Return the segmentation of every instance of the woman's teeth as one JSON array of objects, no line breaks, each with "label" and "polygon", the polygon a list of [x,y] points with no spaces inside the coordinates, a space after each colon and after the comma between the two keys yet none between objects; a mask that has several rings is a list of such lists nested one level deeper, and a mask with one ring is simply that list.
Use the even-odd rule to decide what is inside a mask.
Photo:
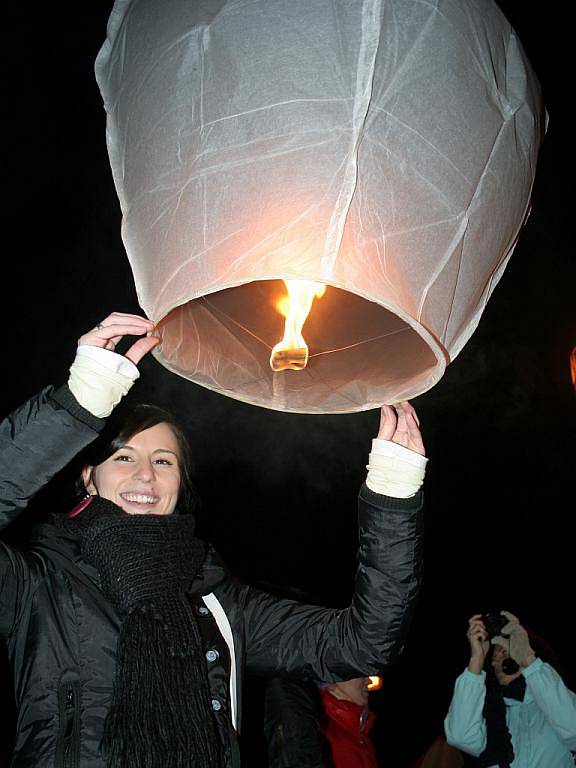
[{"label": "woman's teeth", "polygon": [[159,501],[159,497],[141,494],[127,494],[121,494],[121,496],[125,501],[137,503],[142,504],[154,504]]}]

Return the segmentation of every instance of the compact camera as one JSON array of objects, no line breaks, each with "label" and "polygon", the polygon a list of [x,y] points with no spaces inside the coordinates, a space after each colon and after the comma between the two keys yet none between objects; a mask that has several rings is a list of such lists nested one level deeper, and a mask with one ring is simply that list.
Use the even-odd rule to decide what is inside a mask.
[{"label": "compact camera", "polygon": [[510,621],[506,616],[499,612],[485,614],[481,617],[488,635],[489,640],[501,634],[503,628]]}]

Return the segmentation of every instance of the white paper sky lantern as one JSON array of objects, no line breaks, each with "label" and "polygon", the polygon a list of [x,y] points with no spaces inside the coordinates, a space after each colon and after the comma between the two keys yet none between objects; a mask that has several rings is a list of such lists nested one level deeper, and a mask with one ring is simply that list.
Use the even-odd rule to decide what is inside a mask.
[{"label": "white paper sky lantern", "polygon": [[[513,249],[528,210],[537,154],[544,130],[539,88],[512,27],[491,0],[447,0],[441,3],[394,0],[117,0],[95,68],[108,115],[107,136],[113,174],[123,213],[123,236],[142,308],[159,326],[163,341],[155,356],[169,369],[211,389],[257,405],[301,412],[351,412],[412,397],[432,387],[471,335]],[[284,320],[275,305],[290,278],[327,284],[325,295],[314,302],[304,330],[310,356],[304,370],[272,371],[269,355],[283,334]]]}]

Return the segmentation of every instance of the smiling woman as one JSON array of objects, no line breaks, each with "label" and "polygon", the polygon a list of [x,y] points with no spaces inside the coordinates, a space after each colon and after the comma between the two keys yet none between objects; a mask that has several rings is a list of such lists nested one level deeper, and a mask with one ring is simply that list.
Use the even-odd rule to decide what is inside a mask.
[{"label": "smiling woman", "polygon": [[169,515],[173,513],[178,499],[180,484],[180,477],[178,451],[175,437],[167,424],[161,423],[135,435],[106,461],[97,467],[84,467],[83,476],[89,495],[98,495],[115,503],[128,514],[154,514]]},{"label": "smiling woman", "polygon": [[[274,597],[233,580],[212,548],[196,537],[189,449],[185,436],[167,412],[144,404],[127,411],[114,408],[140,374],[136,365],[158,342],[152,322],[138,316],[113,313],[81,337],[67,385],[55,391],[48,387],[0,424],[0,528],[9,524],[49,479],[92,442],[95,448],[82,473],[83,501],[73,510],[57,510],[37,529],[31,547],[25,551],[0,543],[0,639],[6,639],[15,687],[18,721],[12,765],[16,768],[53,768],[142,768],[148,766],[171,768],[240,768],[239,741],[242,674],[308,673],[328,681],[377,674],[400,654],[420,582],[422,484],[426,462],[417,416],[409,403],[382,407],[380,427],[359,501],[361,536],[357,588],[349,609],[334,610]],[[114,351],[124,335],[139,337],[122,356]]]},{"label": "smiling woman", "polygon": [[112,438],[106,437],[100,440],[83,470],[80,486],[82,491],[109,499],[129,514],[171,514],[176,511],[182,513],[191,512],[195,495],[190,474],[191,460],[187,438],[168,412],[155,406],[140,404],[131,410],[122,420],[121,425],[108,431],[117,432]]}]

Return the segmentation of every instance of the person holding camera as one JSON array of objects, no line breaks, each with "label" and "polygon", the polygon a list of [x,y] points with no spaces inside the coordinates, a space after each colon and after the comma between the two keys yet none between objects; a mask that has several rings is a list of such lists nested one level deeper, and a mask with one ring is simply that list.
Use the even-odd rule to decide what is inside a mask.
[{"label": "person holding camera", "polygon": [[514,615],[503,610],[500,614],[475,615],[470,618],[467,635],[471,651],[468,667],[456,680],[453,697],[444,724],[447,742],[462,751],[477,757],[479,766],[506,768],[575,768],[571,752],[576,750],[576,695],[568,689],[555,669],[536,655],[529,634]]}]

